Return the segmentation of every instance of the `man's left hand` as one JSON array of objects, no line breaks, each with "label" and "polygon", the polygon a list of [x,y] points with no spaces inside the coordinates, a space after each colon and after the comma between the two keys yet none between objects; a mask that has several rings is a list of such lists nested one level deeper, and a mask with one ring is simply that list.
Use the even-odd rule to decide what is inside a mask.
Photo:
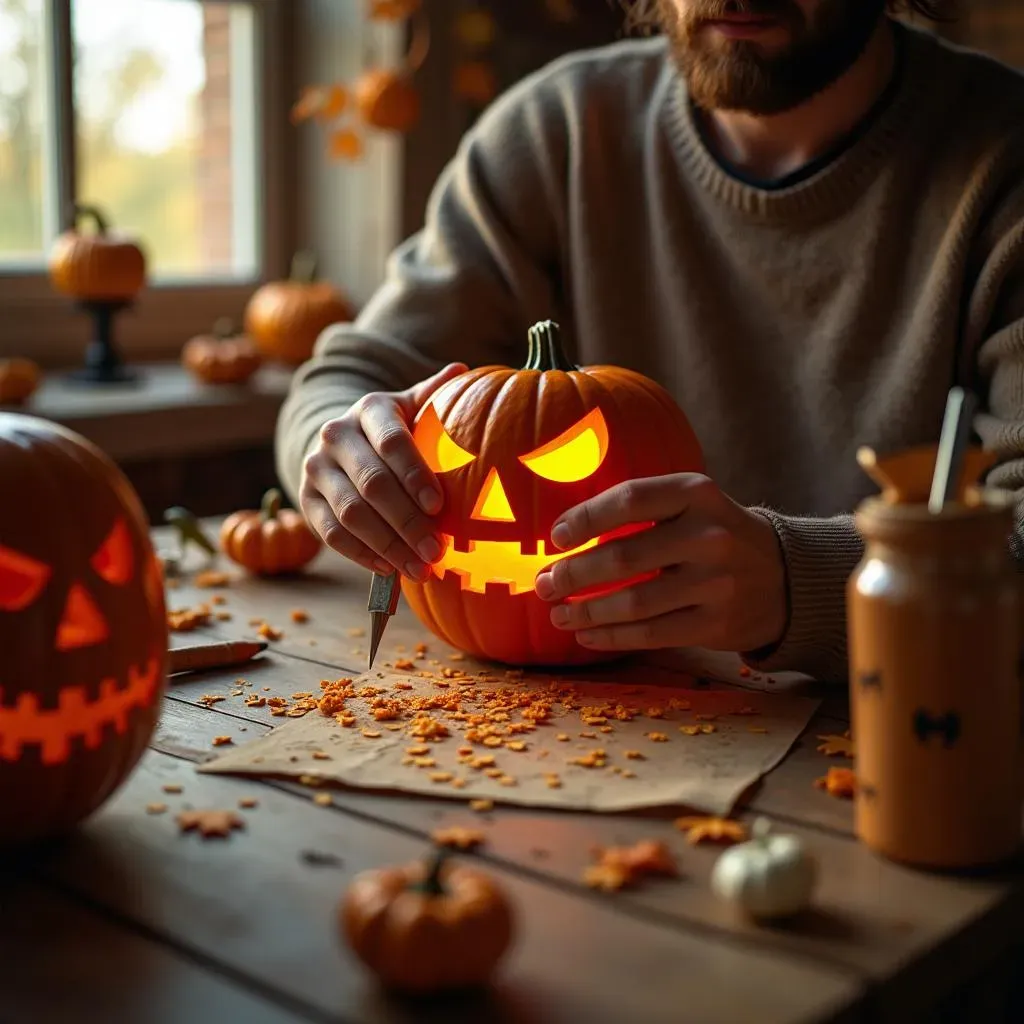
[{"label": "man's left hand", "polygon": [[[780,642],[786,626],[786,573],[776,533],[768,519],[733,502],[706,476],[687,473],[633,480],[616,486],[564,513],[552,529],[552,542],[561,550],[573,549],[591,539],[634,524],[655,523],[650,527],[556,562],[536,578],[537,594],[554,605],[550,618],[558,628],[575,632],[579,644],[594,650],[634,650],[694,646],[738,652],[751,651]],[[572,595],[591,588],[625,583],[647,573],[649,578],[606,594],[567,600]]]}]

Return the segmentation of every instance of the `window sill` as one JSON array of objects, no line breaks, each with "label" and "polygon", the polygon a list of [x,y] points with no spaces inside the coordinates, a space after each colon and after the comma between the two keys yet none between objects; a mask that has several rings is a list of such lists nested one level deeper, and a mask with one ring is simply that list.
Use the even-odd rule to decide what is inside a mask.
[{"label": "window sill", "polygon": [[289,387],[291,372],[275,367],[263,367],[247,386],[209,386],[198,383],[175,363],[136,364],[142,380],[134,385],[108,386],[83,386],[70,382],[64,375],[50,374],[26,406],[13,410],[52,420],[86,437],[122,464],[152,459],[198,455],[272,443],[278,411]]}]

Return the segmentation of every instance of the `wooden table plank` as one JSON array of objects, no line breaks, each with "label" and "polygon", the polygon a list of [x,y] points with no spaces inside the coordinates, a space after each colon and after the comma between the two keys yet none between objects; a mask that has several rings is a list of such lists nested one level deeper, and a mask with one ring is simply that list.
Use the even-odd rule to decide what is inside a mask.
[{"label": "wooden table plank", "polygon": [[251,1024],[295,1024],[316,1019],[259,997],[250,986],[243,986],[56,893],[36,883],[6,873],[0,886],[3,926],[0,930],[0,959],[5,965],[0,1017],[6,1024],[174,1024],[211,1021]]},{"label": "wooden table plank", "polygon": [[[515,900],[521,935],[493,996],[456,1004],[444,1001],[405,1017],[397,1004],[380,996],[335,935],[334,909],[343,888],[358,870],[423,855],[424,842],[257,783],[195,774],[185,761],[150,751],[124,789],[64,847],[38,857],[35,871],[117,913],[127,915],[186,949],[240,975],[266,981],[308,1011],[345,1019],[438,1021],[529,1020],[547,1024],[636,1020],[651,1024],[690,1019],[710,1024],[754,1020],[783,1024],[836,1019],[841,1008],[856,1003],[860,992],[855,979],[827,968],[658,925],[617,912],[609,901],[563,892],[492,864],[488,867]],[[177,807],[235,807],[241,796],[259,795],[259,807],[245,813],[249,828],[225,841],[202,842],[195,834],[179,835],[172,816]],[[330,852],[344,859],[340,868],[311,868],[300,859],[304,849]],[[146,815],[143,807],[156,800],[171,804],[170,814]],[[162,792],[168,782],[184,786],[180,797]]]},{"label": "wooden table plank", "polygon": [[[582,875],[594,845],[622,845],[648,838],[661,839],[676,853],[685,876],[680,884],[628,891],[605,897],[616,907],[655,921],[664,920],[724,938],[814,959],[895,986],[900,966],[916,958],[943,981],[907,994],[917,1013],[964,978],[975,962],[964,959],[963,943],[977,942],[1001,923],[986,921],[1005,898],[1006,887],[998,882],[944,879],[912,871],[876,857],[850,838],[789,824],[783,830],[796,834],[816,853],[822,868],[816,911],[786,927],[764,928],[745,921],[719,902],[710,891],[710,875],[720,850],[712,846],[690,847],[671,823],[672,814],[654,811],[628,815],[602,815],[508,807],[483,816],[469,811],[465,802],[398,793],[330,788],[335,806],[344,812],[426,838],[437,827],[463,826],[483,829],[487,838],[482,854],[488,860],[570,890],[582,891]],[[215,753],[208,740],[220,720],[230,720],[221,701],[209,709],[198,706],[175,710],[171,722],[174,752],[201,762]],[[279,784],[290,791],[311,796],[313,791],[294,782]],[[155,743],[165,749],[162,724]],[[266,729],[268,724],[252,722],[253,728]]]}]

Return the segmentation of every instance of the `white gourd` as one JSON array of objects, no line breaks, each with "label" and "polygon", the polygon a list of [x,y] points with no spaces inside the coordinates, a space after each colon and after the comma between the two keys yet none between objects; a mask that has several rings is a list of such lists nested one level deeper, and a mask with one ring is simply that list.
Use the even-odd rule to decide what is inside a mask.
[{"label": "white gourd", "polygon": [[712,890],[723,899],[734,904],[754,918],[771,919],[791,916],[806,908],[810,903],[817,879],[817,862],[797,836],[785,834],[771,834],[768,822],[760,818],[754,825],[754,839],[732,847],[721,854],[714,867],[711,880]]}]

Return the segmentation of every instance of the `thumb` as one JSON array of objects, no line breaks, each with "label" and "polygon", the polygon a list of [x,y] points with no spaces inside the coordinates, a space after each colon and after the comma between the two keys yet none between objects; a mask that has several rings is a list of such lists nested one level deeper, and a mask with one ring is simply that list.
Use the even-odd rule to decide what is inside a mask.
[{"label": "thumb", "polygon": [[440,387],[468,370],[468,366],[462,363],[451,363],[446,366],[427,379],[414,385],[400,394],[399,399],[403,409],[411,419],[419,410]]}]

